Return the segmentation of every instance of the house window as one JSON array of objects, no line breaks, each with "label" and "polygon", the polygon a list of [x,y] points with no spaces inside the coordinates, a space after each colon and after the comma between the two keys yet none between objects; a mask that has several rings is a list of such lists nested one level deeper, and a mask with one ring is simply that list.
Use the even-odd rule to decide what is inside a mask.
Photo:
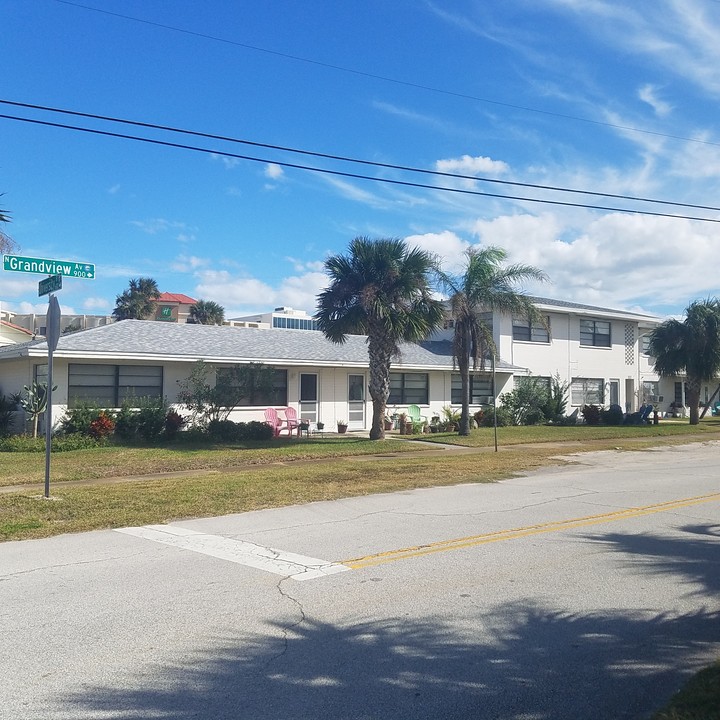
[{"label": "house window", "polygon": [[36,364],[33,368],[33,379],[39,384],[47,384],[48,378],[48,364]]},{"label": "house window", "polygon": [[582,406],[588,404],[601,405],[604,401],[604,380],[596,378],[573,378],[571,384],[571,402],[573,406]]},{"label": "house window", "polygon": [[650,349],[651,335],[645,335],[641,337],[642,344],[642,348],[641,353],[646,356],[651,356]]},{"label": "house window", "polygon": [[428,397],[429,379],[427,373],[390,373],[389,379],[390,385],[390,394],[387,402],[392,405],[400,405],[415,404],[420,405],[428,403]]},{"label": "house window", "polygon": [[601,347],[611,347],[611,333],[610,335],[611,323],[608,321],[604,321],[580,319],[580,345],[584,346]]},{"label": "house window", "polygon": [[120,407],[124,401],[132,402],[133,398],[162,398],[163,376],[163,368],[159,366],[84,364],[70,364],[68,368],[68,403],[71,408],[83,402],[95,404],[101,407]]},{"label": "house window", "polygon": [[546,319],[547,327],[538,322],[533,323],[525,319],[513,318],[513,340],[520,341],[546,343],[550,343],[549,322],[549,317]]},{"label": "house window", "polygon": [[676,406],[680,407],[685,405],[684,394],[683,389],[684,391],[683,382],[674,382],[674,401]]},{"label": "house window", "polygon": [[643,381],[642,386],[642,401],[653,403],[659,402],[659,382],[655,381]]},{"label": "house window", "polygon": [[[492,404],[492,376],[488,374],[470,374],[470,403],[474,405],[479,404]],[[458,374],[453,374],[451,378],[451,404],[457,405],[462,403],[462,391],[461,376]]]},{"label": "house window", "polygon": [[[268,392],[259,390],[251,397],[244,397],[239,400],[237,406],[252,407],[287,406],[287,370],[281,369],[274,369],[273,388]],[[232,382],[232,374],[233,370],[230,368],[217,368],[216,375],[219,381],[224,375],[229,375]]]}]

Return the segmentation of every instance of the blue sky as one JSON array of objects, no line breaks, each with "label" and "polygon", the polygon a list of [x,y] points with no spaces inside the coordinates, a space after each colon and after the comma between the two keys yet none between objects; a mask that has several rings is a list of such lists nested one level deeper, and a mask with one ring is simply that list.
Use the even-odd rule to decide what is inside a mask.
[{"label": "blue sky", "polygon": [[[0,99],[152,123],[257,142],[415,168],[716,207],[720,205],[720,134],[717,124],[720,94],[720,2],[716,0],[509,0],[289,2],[158,0],[1,0],[3,66]],[[154,277],[162,290],[220,302],[229,318],[283,305],[313,311],[317,292],[324,286],[323,259],[344,250],[354,236],[398,236],[443,256],[447,269],[458,270],[466,247],[481,244],[505,247],[511,260],[533,264],[547,273],[551,282],[527,290],[544,296],[665,315],[678,314],[694,299],[717,294],[720,224],[550,205],[387,184],[282,167],[279,163],[295,163],[378,177],[488,192],[715,218],[720,212],[537,190],[328,161],[270,149],[128,127],[0,104],[0,114],[78,125],[200,146],[212,152],[181,150],[0,118],[0,206],[13,214],[5,229],[20,246],[20,255],[93,262],[97,280],[66,280],[58,296],[64,313],[106,314],[132,277]],[[0,301],[4,310],[44,312],[47,300],[36,295],[39,276],[0,271]],[[224,157],[218,151],[252,155],[263,163]]]}]

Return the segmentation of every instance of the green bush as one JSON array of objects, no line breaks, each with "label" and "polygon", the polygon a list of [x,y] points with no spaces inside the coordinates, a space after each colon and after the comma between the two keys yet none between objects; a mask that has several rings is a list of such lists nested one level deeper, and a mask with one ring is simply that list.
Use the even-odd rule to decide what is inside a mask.
[{"label": "green bush", "polygon": [[[506,408],[502,406],[496,407],[497,423],[497,427],[507,426],[511,426],[515,424],[513,414]],[[495,421],[493,409],[489,409],[485,414],[482,419],[481,425],[484,427],[494,427]]]},{"label": "green bush", "polygon": [[244,433],[245,437],[243,439],[254,441],[260,441],[271,440],[273,437],[273,429],[266,423],[258,421],[251,421],[247,423],[240,423],[240,425],[245,425]]},{"label": "green bush", "polygon": [[221,420],[215,419],[209,421],[207,425],[207,432],[210,438],[216,442],[236,442],[242,439],[241,434],[240,424],[227,419]]},{"label": "green bush", "polygon": [[601,410],[599,406],[592,404],[590,405],[586,405],[582,407],[581,413],[587,425],[599,425],[601,418]]},{"label": "green bush", "polygon": [[160,438],[165,431],[168,411],[166,399],[144,397],[125,400],[115,418],[115,432],[117,436],[126,441],[134,441],[141,440],[147,442],[151,442]]},{"label": "green bush", "polygon": [[607,409],[602,409],[600,414],[602,423],[608,425],[621,425],[624,421],[624,414],[621,407],[617,404],[613,404]]},{"label": "green bush", "polygon": [[[66,409],[65,414],[60,422],[60,433],[64,435],[79,434],[89,436],[91,435],[91,424],[101,415],[101,410],[96,404],[84,402],[79,404],[75,407]],[[114,420],[112,411],[103,411],[106,417]]]}]

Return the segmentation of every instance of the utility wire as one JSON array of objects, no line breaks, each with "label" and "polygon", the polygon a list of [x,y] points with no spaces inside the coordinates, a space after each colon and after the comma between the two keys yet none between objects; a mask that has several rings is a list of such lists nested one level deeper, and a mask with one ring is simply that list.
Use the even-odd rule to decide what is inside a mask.
[{"label": "utility wire", "polygon": [[608,198],[703,210],[720,211],[720,207],[670,201],[620,194],[607,193],[554,186],[497,179],[474,175],[468,175],[367,160],[241,139],[220,135],[157,124],[40,105],[0,99],[0,104],[110,122],[133,126],[234,143],[308,156],[407,172],[436,176],[477,181],[502,185]]},{"label": "utility wire", "polygon": [[187,150],[266,164],[271,163],[282,167],[303,170],[322,174],[370,181],[399,186],[427,189],[466,195],[497,198],[557,206],[572,207],[640,215],[720,223],[720,218],[709,218],[605,206],[494,193],[475,190],[437,186],[421,183],[371,176],[268,159],[244,155],[179,143],[109,131],[4,114],[0,114],[0,118],[18,121],[38,125],[72,130],[102,136],[136,141],[161,146]]},{"label": "utility wire", "polygon": [[225,44],[231,45],[287,59],[386,82],[462,99],[466,99],[507,108],[586,123],[604,127],[671,139],[720,147],[720,142],[704,140],[628,126],[567,114],[505,102],[390,77],[269,49],[216,36],[103,9],[68,0],[54,0],[58,3],[119,18],[126,20]]}]

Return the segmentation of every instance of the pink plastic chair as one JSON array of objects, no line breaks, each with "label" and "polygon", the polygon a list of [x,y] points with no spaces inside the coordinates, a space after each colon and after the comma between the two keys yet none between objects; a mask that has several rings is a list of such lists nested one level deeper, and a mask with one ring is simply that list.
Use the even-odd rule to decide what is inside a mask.
[{"label": "pink plastic chair", "polygon": [[295,409],[291,407],[286,407],[284,410],[288,432],[290,436],[294,431],[298,431],[300,426],[297,416],[297,413]]},{"label": "pink plastic chair", "polygon": [[275,408],[266,408],[264,412],[265,416],[265,423],[271,426],[273,430],[273,437],[277,437],[279,436],[284,424],[283,420],[279,417]]}]

